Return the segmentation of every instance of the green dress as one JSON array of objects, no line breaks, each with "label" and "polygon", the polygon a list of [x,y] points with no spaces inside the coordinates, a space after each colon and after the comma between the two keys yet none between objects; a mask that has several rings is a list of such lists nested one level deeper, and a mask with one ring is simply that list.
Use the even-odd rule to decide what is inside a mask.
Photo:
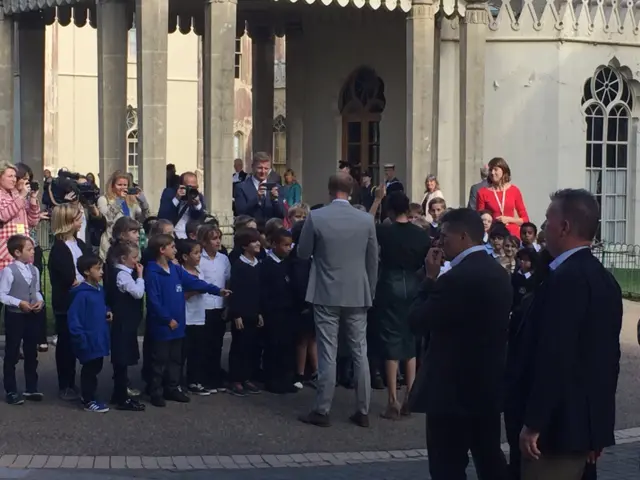
[{"label": "green dress", "polygon": [[408,318],[409,310],[420,285],[419,271],[423,265],[430,245],[429,235],[425,230],[411,223],[395,223],[388,225],[377,226],[377,236],[380,249],[379,277],[376,290],[375,303],[376,330],[378,338],[378,344],[383,360],[406,360],[416,356],[416,340],[410,329]]}]

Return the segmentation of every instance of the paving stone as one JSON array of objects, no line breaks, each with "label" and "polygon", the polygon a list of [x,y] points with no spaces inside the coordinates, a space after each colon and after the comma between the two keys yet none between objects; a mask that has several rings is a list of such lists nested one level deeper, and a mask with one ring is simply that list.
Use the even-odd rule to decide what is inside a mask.
[{"label": "paving stone", "polygon": [[367,452],[361,452],[361,454],[365,459],[372,460],[376,460],[380,458],[378,452],[373,452],[369,451]]},{"label": "paving stone", "polygon": [[290,456],[294,462],[299,463],[307,463],[308,461],[304,455],[302,454],[291,454]]},{"label": "paving stone", "polygon": [[247,456],[243,455],[232,455],[231,458],[236,464],[240,465],[249,464],[251,463]]},{"label": "paving stone", "polygon": [[405,450],[404,453],[408,458],[419,457],[420,455],[420,453],[416,450]]},{"label": "paving stone", "polygon": [[28,466],[28,468],[32,469],[36,469],[43,468],[48,460],[48,456],[44,455],[34,455],[30,462]]},{"label": "paving stone", "polygon": [[390,452],[382,451],[376,453],[378,454],[378,459],[383,460],[389,459],[392,458]]},{"label": "paving stone", "polygon": [[333,461],[337,460],[333,453],[320,453],[319,456],[320,456],[320,460],[329,461]]},{"label": "paving stone", "polygon": [[220,464],[219,460],[217,456],[202,456],[203,461],[207,467],[211,468],[212,467],[220,466]]},{"label": "paving stone", "polygon": [[78,460],[77,467],[77,468],[86,469],[92,469],[94,466],[94,457],[92,456],[80,456]]},{"label": "paving stone", "polygon": [[427,450],[425,449],[417,449],[419,450],[415,450],[422,456],[425,456],[425,458],[428,454]]},{"label": "paving stone", "polygon": [[262,463],[264,463],[263,459],[261,455],[247,455],[246,457],[251,464]]},{"label": "paving stone", "polygon": [[365,458],[361,453],[357,452],[349,452],[348,454],[348,458],[352,460],[364,460]]},{"label": "paving stone", "polygon": [[322,459],[318,453],[305,453],[304,456],[309,462],[315,462],[322,461]]},{"label": "paving stone", "polygon": [[345,461],[350,458],[349,453],[345,452],[338,452],[333,454],[334,455],[336,459]]},{"label": "paving stone", "polygon": [[94,469],[109,469],[110,467],[110,457],[104,456],[96,456],[94,460]]},{"label": "paving stone", "polygon": [[276,456],[274,455],[262,455],[262,460],[267,463],[273,462],[277,462]]},{"label": "paving stone", "polygon": [[64,456],[61,466],[61,468],[76,468],[78,463],[79,457],[77,456]]},{"label": "paving stone", "polygon": [[143,468],[148,469],[158,469],[160,468],[156,457],[141,457]]},{"label": "paving stone", "polygon": [[18,455],[14,461],[11,465],[12,468],[26,468],[31,461],[32,457],[32,455]]},{"label": "paving stone", "polygon": [[191,466],[192,468],[197,469],[205,469],[207,468],[201,456],[187,456],[187,461]]},{"label": "paving stone", "polygon": [[162,469],[174,469],[176,468],[173,461],[172,457],[158,457],[157,459],[159,467]]},{"label": "paving stone", "polygon": [[402,458],[402,459],[406,458],[406,456],[404,452],[400,451],[389,451],[391,452],[387,452],[394,458]]},{"label": "paving stone", "polygon": [[192,469],[191,465],[188,463],[187,458],[186,456],[173,456],[175,457],[171,457],[175,466],[176,469],[181,470],[188,470]]},{"label": "paving stone", "polygon": [[253,463],[252,465],[256,468],[263,469],[267,468],[271,468],[269,464],[262,462],[263,463],[257,462],[259,463]]},{"label": "paving stone", "polygon": [[126,465],[128,469],[139,469],[143,468],[141,457],[137,456],[127,456],[126,459]]},{"label": "paving stone", "polygon": [[126,467],[126,457],[124,456],[114,456],[110,457],[110,467],[113,469],[125,469]]},{"label": "paving stone", "polygon": [[280,462],[287,464],[289,463],[293,463],[293,460],[290,455],[276,455],[276,459]]},{"label": "paving stone", "polygon": [[0,467],[8,467],[13,464],[13,463],[17,457],[16,455],[2,455],[0,458]]},{"label": "paving stone", "polygon": [[225,466],[228,465],[234,465],[236,464],[234,460],[233,460],[231,456],[218,456],[219,463]]}]

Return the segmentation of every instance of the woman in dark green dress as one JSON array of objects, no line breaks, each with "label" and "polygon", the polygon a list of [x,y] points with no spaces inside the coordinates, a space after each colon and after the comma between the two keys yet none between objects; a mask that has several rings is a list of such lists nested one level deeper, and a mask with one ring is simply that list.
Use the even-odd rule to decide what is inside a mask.
[{"label": "woman in dark green dress", "polygon": [[[430,240],[427,232],[409,221],[409,198],[402,192],[394,192],[388,196],[387,201],[390,216],[396,220],[393,224],[377,226],[377,236],[380,249],[379,278],[376,291],[375,306],[379,343],[385,364],[388,394],[388,405],[381,417],[391,419],[397,419],[409,411],[404,407],[415,378],[416,364],[416,340],[410,329],[408,318],[409,309],[420,285],[419,271],[423,264],[430,245]],[[399,361],[405,362],[406,395],[402,406],[398,401],[396,383]]]}]

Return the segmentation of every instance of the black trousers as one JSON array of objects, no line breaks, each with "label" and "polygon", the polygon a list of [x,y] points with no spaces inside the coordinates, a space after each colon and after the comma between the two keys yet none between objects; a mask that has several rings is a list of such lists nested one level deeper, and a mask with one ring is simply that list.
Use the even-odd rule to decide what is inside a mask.
[{"label": "black trousers", "polygon": [[87,403],[96,400],[96,394],[98,383],[98,376],[102,370],[104,360],[103,356],[86,362],[82,365],[80,377],[82,402]]},{"label": "black trousers", "polygon": [[67,388],[75,388],[76,366],[76,358],[72,349],[71,338],[68,326],[66,314],[55,314],[55,326],[58,339],[55,355],[59,389],[63,390]]},{"label": "black trousers", "polygon": [[8,311],[5,306],[5,333],[6,339],[3,369],[5,392],[17,392],[16,371],[16,365],[18,364],[21,344],[23,345],[25,385],[25,391],[32,393],[38,391],[37,358],[37,350],[40,328],[38,321],[38,314],[32,313],[20,313]]},{"label": "black trousers", "polygon": [[466,480],[466,469],[468,465],[468,452],[471,451],[477,474],[479,480],[508,480],[506,460],[501,449],[501,418],[499,412],[481,416],[443,415],[427,415],[427,447],[429,458],[429,468],[432,480]]},{"label": "black trousers", "polygon": [[252,375],[255,362],[256,346],[258,331],[257,322],[257,318],[243,318],[244,328],[240,330],[235,328],[235,324],[232,323],[232,341],[229,356],[229,371],[230,381],[236,383],[241,383],[250,380]]},{"label": "black trousers", "polygon": [[205,380],[206,385],[216,388],[223,386],[223,380],[221,362],[225,331],[226,333],[226,323],[223,319],[223,309],[214,309],[212,310],[206,310],[205,315],[205,333],[207,340],[208,346],[206,350],[206,356],[205,361],[206,365]]},{"label": "black trousers", "polygon": [[163,385],[166,390],[174,390],[178,388],[180,383],[181,377],[183,338],[162,341],[154,340],[152,344],[151,355],[151,373],[150,396],[161,396],[163,392]]},{"label": "black trousers", "polygon": [[294,332],[291,322],[292,318],[290,312],[275,312],[265,316],[264,320],[265,322],[264,328],[266,341],[264,354],[265,374],[265,380],[267,384],[275,386],[282,386],[287,383],[292,384],[295,356],[295,341]]},{"label": "black trousers", "polygon": [[151,359],[152,345],[153,342],[150,336],[149,332],[149,328],[145,326],[145,331],[143,340],[142,357],[142,363],[141,374],[143,382],[150,388],[152,376],[152,363]]},{"label": "black trousers", "polygon": [[124,365],[119,365],[113,364],[113,377],[114,385],[112,397],[112,401],[117,404],[122,404],[126,402],[129,397],[128,394],[129,379],[128,374],[128,366]]},{"label": "black trousers", "polygon": [[[38,342],[39,345],[42,344],[44,345],[48,343],[47,336],[47,315],[46,308],[43,308],[43,310],[37,314],[40,327]],[[44,281],[43,256],[43,249],[39,246],[35,247],[34,263],[33,263],[40,273],[40,286],[44,285]]]},{"label": "black trousers", "polygon": [[205,325],[186,325],[186,341],[184,345],[182,356],[183,360],[183,366],[182,373],[184,370],[184,363],[186,363],[186,382],[181,382],[186,385],[197,384],[205,385],[207,377],[206,375],[207,369],[207,351],[211,347],[208,342],[206,327]]}]

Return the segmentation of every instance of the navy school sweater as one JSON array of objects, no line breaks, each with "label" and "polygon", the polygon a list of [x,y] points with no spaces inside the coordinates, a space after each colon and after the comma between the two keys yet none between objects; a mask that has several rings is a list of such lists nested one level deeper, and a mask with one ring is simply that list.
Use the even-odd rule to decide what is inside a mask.
[{"label": "navy school sweater", "polygon": [[272,313],[292,311],[294,308],[294,300],[291,282],[290,262],[286,259],[279,261],[275,260],[269,255],[262,261],[261,270],[261,312],[267,315]]},{"label": "navy school sweater", "polygon": [[107,319],[107,309],[104,290],[101,286],[94,286],[84,282],[71,289],[71,302],[67,316],[67,320],[71,338],[72,348],[81,365],[91,360],[110,356],[110,331]]},{"label": "navy school sweater", "polygon": [[261,270],[262,266],[261,262],[257,262],[255,266],[250,265],[239,258],[232,265],[231,270],[230,285],[229,289],[233,292],[229,299],[229,306],[228,317],[232,320],[239,318],[243,318],[243,320],[257,318],[261,311]]},{"label": "navy school sweater", "polygon": [[[216,286],[203,281],[187,272],[182,268],[169,262],[169,271],[164,270],[156,261],[150,261],[145,269],[144,276],[146,289],[147,323],[148,333],[154,341],[167,341],[185,337],[186,313],[185,292],[192,291],[220,295],[220,289]],[[179,323],[177,328],[173,330],[168,326],[172,319]]]}]

